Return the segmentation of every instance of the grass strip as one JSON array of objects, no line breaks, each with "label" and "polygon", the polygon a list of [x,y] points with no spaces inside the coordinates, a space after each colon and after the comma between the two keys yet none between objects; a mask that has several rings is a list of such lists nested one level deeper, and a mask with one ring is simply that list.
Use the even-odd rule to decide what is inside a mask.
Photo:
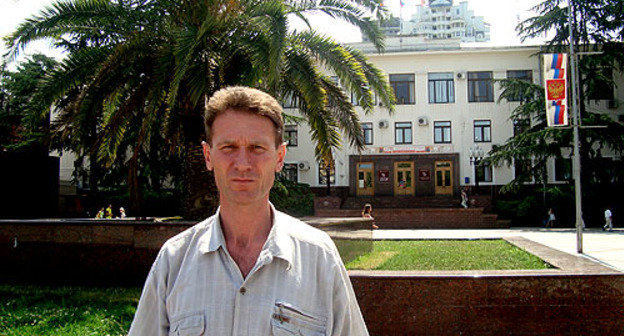
[{"label": "grass strip", "polygon": [[508,270],[531,269],[545,269],[553,267],[536,256],[502,240],[441,240],[375,241],[373,245],[373,251],[357,258],[346,264],[347,269],[372,270]]},{"label": "grass strip", "polygon": [[55,287],[12,285],[0,285],[0,336],[14,336],[32,335],[45,336],[77,336],[102,335],[117,336],[126,335],[132,321],[140,294],[140,288],[94,288],[72,287]]}]

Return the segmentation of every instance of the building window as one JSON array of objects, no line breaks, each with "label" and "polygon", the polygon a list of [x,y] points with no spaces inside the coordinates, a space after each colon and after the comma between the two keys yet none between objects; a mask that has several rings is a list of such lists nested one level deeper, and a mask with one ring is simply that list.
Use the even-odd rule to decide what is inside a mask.
[{"label": "building window", "polygon": [[395,144],[411,144],[412,142],[412,123],[410,122],[398,122],[396,123],[395,124]]},{"label": "building window", "polygon": [[283,107],[286,108],[296,108],[297,106],[297,101],[296,97],[292,95],[289,95],[284,98]]},{"label": "building window", "polygon": [[285,126],[284,135],[287,142],[287,146],[291,147],[295,147],[298,145],[298,141],[297,126],[295,125],[287,125]]},{"label": "building window", "polygon": [[517,136],[529,130],[530,126],[529,120],[525,119],[517,119],[513,121],[513,136]]},{"label": "building window", "polygon": [[372,145],[373,143],[373,124],[369,122],[367,122],[361,124],[362,130],[363,131],[364,143],[367,145]]},{"label": "building window", "polygon": [[298,182],[298,170],[297,163],[285,163],[281,173],[284,179],[294,182]]},{"label": "building window", "polygon": [[435,121],[434,124],[434,143],[451,143],[451,122],[449,121]]},{"label": "building window", "polygon": [[613,74],[612,69],[603,68],[597,71],[598,73],[593,76],[593,80],[586,80],[587,82],[588,100],[614,100],[614,88],[612,83],[607,79],[613,78]]},{"label": "building window", "polygon": [[526,160],[514,159],[514,164],[515,178],[519,178],[520,176],[524,176],[524,180],[525,179],[531,180],[532,178],[531,169],[532,171],[532,164],[531,160]]},{"label": "building window", "polygon": [[559,157],[555,159],[555,181],[570,181],[572,178],[572,160],[569,158],[565,158]]},{"label": "building window", "polygon": [[469,102],[494,102],[493,93],[493,84],[492,82],[493,76],[492,72],[468,72],[467,76],[468,78],[468,90]]},{"label": "building window", "polygon": [[477,142],[491,142],[491,121],[489,120],[475,120],[474,123],[474,141]]},{"label": "building window", "polygon": [[453,73],[428,73],[429,103],[454,103],[454,82]]},{"label": "building window", "polygon": [[492,167],[486,164],[482,164],[477,167],[477,178],[479,182],[492,182]]},{"label": "building window", "polygon": [[389,77],[390,84],[394,91],[396,99],[397,104],[415,104],[415,78],[414,74],[391,74]]},{"label": "building window", "polygon": [[[326,178],[327,172],[325,168],[325,164],[322,160],[319,164],[319,184],[322,185],[326,185],[327,183],[327,179]],[[332,164],[330,168],[330,184],[335,184],[335,165]]]},{"label": "building window", "polygon": [[[361,105],[360,104],[356,97],[355,93],[352,92],[351,95],[351,101],[352,105],[357,106]],[[377,95],[375,94],[373,94],[374,100],[373,98],[374,104],[375,105],[377,105],[378,101]]]},{"label": "building window", "polygon": [[[507,78],[510,79],[515,79],[525,81],[531,83],[532,81],[532,71],[530,70],[511,70],[507,71]],[[523,101],[525,97],[521,94],[518,95],[513,97],[509,97],[507,101]]]}]

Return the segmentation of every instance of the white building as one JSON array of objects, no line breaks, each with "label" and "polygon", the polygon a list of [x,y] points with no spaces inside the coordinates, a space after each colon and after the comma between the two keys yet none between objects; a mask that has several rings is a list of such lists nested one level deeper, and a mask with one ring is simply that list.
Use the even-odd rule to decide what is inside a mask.
[{"label": "white building", "polygon": [[[403,49],[395,44],[382,55],[368,52],[369,60],[386,73],[397,97],[396,111],[392,116],[384,106],[377,106],[373,114],[366,116],[358,106],[367,144],[366,148],[361,154],[352,148],[344,148],[335,152],[335,170],[332,182],[334,186],[349,187],[349,195],[442,195],[457,194],[460,186],[475,185],[475,170],[470,159],[471,150],[479,149],[486,153],[494,146],[502,144],[515,133],[510,114],[519,102],[498,101],[500,87],[493,80],[513,77],[526,79],[537,83],[541,82],[539,47],[502,47],[425,50],[410,47]],[[285,168],[289,177],[315,187],[325,187],[325,173],[314,160],[314,147],[307,124],[287,126],[287,134],[293,143],[288,149]],[[479,185],[505,185],[514,178],[515,168],[506,166],[481,168]],[[622,121],[624,110],[606,100],[592,101],[593,110],[600,110]],[[550,162],[548,169],[550,183],[564,180],[563,175],[567,174],[561,163]],[[624,88],[619,86],[611,100],[624,97]],[[368,46],[363,43],[351,46],[368,51]],[[295,109],[285,108],[286,113],[297,114]]]},{"label": "white building", "polygon": [[439,40],[458,39],[462,42],[485,42],[490,40],[490,25],[484,21],[483,16],[475,16],[474,12],[468,8],[468,1],[460,1],[459,5],[453,6],[453,0],[430,0],[428,6],[416,6],[416,11],[408,21],[392,21],[382,27],[386,35],[390,36],[395,35],[419,35],[431,40]]}]

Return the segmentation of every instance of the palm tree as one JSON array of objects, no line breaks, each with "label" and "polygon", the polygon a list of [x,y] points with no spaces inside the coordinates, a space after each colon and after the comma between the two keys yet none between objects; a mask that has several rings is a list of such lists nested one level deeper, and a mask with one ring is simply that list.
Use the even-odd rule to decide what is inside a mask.
[{"label": "palm tree", "polygon": [[[351,145],[362,149],[364,145],[358,117],[343,88],[353,93],[366,113],[372,113],[375,95],[393,111],[394,96],[382,72],[367,61],[361,52],[342,45],[311,30],[298,31],[289,29],[292,19],[300,19],[307,24],[306,13],[319,13],[357,25],[379,50],[383,50],[383,34],[370,16],[385,17],[386,13],[379,0],[340,1],[336,0],[304,1],[216,0],[194,1],[164,0],[72,0],[56,2],[38,15],[24,21],[6,41],[9,48],[8,57],[14,57],[30,42],[43,38],[52,38],[57,46],[67,50],[68,56],[57,69],[49,74],[38,92],[62,114],[55,126],[58,143],[90,156],[91,170],[100,162],[107,167],[117,162],[122,144],[132,138],[132,154],[128,162],[128,185],[137,207],[139,203],[138,169],[140,153],[145,151],[156,132],[160,134],[173,155],[190,157],[203,134],[201,118],[205,99],[222,87],[235,84],[258,87],[282,99],[295,98],[300,112],[311,127],[317,159],[332,162],[332,149],[341,146],[341,131]],[[339,85],[318,69],[321,65],[341,78]]]}]

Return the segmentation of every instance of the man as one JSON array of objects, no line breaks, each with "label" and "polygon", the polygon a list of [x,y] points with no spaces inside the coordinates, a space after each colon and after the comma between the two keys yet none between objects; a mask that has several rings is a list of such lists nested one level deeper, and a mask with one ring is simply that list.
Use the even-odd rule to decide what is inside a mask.
[{"label": "man", "polygon": [[614,230],[613,229],[612,218],[612,214],[610,210],[610,209],[607,208],[604,213],[605,219],[605,224],[602,229],[603,231],[607,229],[610,231]]},{"label": "man", "polygon": [[251,88],[231,87],[216,92],[206,105],[205,124],[208,143],[202,142],[207,170],[213,170],[220,197],[220,206],[215,215],[174,237],[164,244],[155,261],[146,282],[129,335],[368,335],[349,279],[335,246],[326,234],[274,209],[269,202],[269,194],[275,175],[283,166],[286,148],[283,138],[282,107],[270,95]]}]

